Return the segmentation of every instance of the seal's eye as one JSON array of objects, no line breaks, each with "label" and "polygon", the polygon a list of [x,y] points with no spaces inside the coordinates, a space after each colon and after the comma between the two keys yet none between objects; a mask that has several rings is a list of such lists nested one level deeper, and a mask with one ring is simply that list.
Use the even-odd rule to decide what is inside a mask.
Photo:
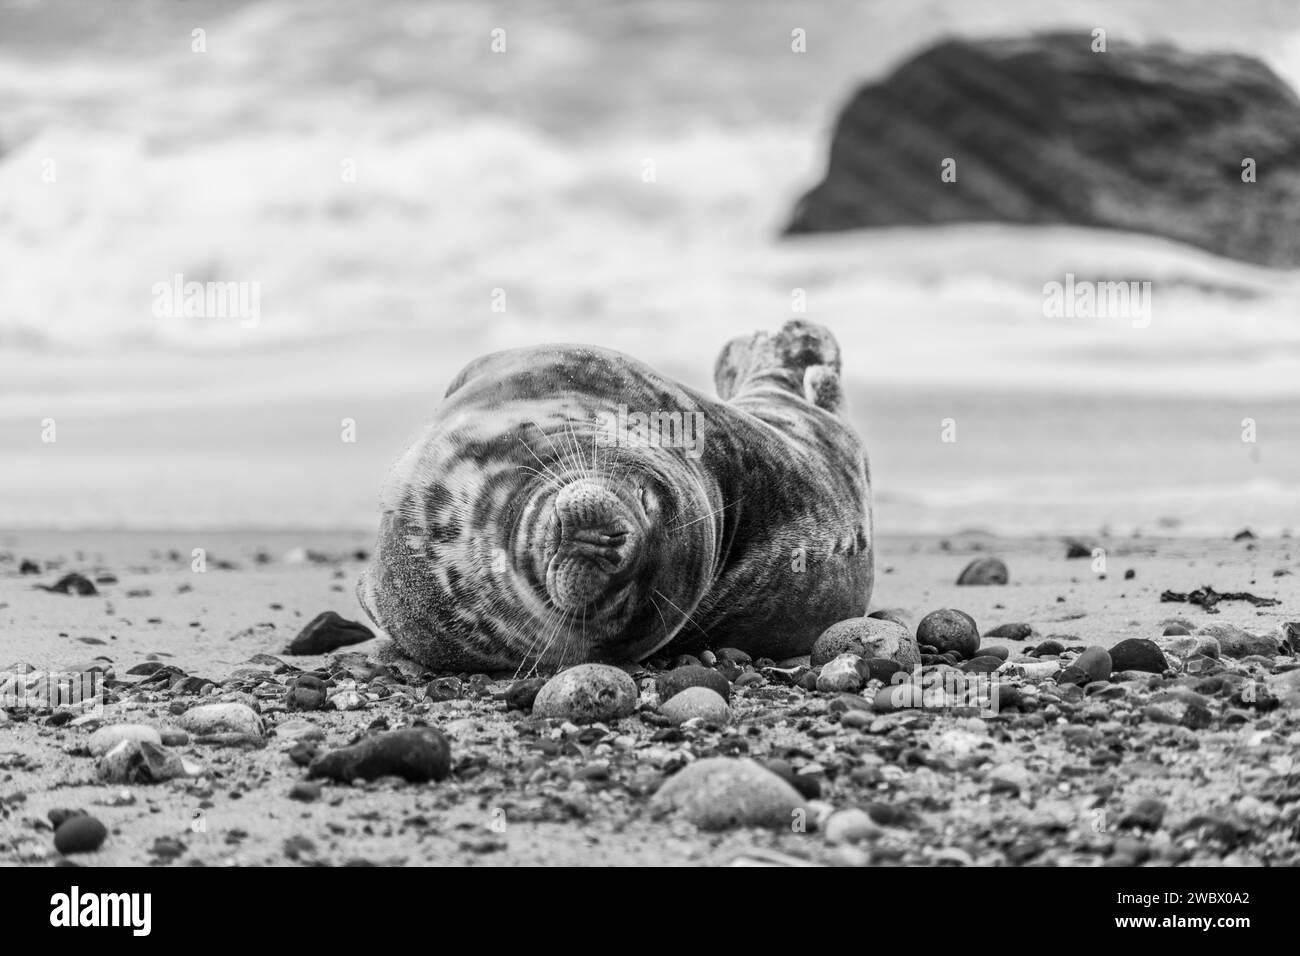
[{"label": "seal's eye", "polygon": [[649,497],[647,487],[643,485],[639,490],[639,499],[641,507],[644,512],[648,512],[649,508]]}]

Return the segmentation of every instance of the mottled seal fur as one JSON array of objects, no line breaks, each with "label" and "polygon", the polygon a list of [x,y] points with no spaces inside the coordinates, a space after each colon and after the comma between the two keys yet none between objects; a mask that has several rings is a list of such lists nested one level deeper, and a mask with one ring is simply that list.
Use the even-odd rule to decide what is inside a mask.
[{"label": "mottled seal fur", "polygon": [[806,653],[829,624],[866,613],[873,579],[873,545],[868,464],[862,442],[845,419],[839,348],[826,329],[795,319],[774,335],[758,333],[728,342],[714,366],[717,399],[678,384],[629,356],[595,347],[562,345],[504,351],[474,361],[455,378],[428,428],[396,466],[386,487],[377,545],[357,593],[375,625],[392,637],[399,652],[434,670],[467,671],[558,667],[590,660],[637,661],[657,652],[728,646],[775,659]]}]

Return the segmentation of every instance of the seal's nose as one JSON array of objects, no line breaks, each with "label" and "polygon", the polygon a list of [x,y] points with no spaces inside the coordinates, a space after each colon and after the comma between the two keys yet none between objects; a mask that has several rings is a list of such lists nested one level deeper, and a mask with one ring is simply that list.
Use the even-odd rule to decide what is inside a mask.
[{"label": "seal's nose", "polygon": [[571,609],[585,607],[599,598],[620,574],[630,567],[635,548],[635,531],[624,504],[608,489],[595,482],[583,479],[569,484],[557,496],[555,506],[560,525],[559,542],[547,571],[547,589],[558,606]]}]

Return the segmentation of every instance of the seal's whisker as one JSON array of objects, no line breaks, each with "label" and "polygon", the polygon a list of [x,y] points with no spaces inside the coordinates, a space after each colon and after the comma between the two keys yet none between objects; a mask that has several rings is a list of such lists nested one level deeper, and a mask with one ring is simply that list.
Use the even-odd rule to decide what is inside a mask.
[{"label": "seal's whisker", "polygon": [[662,611],[654,599],[654,594],[647,595],[660,618],[665,630],[665,641],[671,636],[670,630],[662,613]]},{"label": "seal's whisker", "polygon": [[562,483],[562,478],[542,461],[530,445],[524,442],[522,438],[518,440],[525,448],[531,454],[541,467],[543,473],[552,477],[558,483]]},{"label": "seal's whisker", "polygon": [[653,592],[657,594],[670,604],[676,610],[683,615],[685,623],[689,623],[703,634],[707,636],[707,632],[692,620],[690,615],[673,602],[670,598],[656,588],[652,588]]},{"label": "seal's whisker", "polygon": [[741,499],[736,499],[729,503],[724,503],[722,507],[686,522],[666,529],[666,531],[674,531],[708,519],[724,512],[728,508],[738,503]]}]

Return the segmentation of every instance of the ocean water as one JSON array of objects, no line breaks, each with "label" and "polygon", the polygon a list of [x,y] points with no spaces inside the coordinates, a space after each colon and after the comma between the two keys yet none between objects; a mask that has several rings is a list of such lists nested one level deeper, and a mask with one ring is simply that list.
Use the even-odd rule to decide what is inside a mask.
[{"label": "ocean water", "polygon": [[[1067,27],[1255,53],[1300,85],[1300,9],[1290,3],[825,2],[509,3],[338,2],[0,3],[0,527],[363,527],[373,524],[380,481],[461,365],[491,349],[550,341],[590,342],[624,350],[703,388],[726,339],[800,315],[831,327],[843,347],[855,418],[871,447],[880,526],[887,530],[1091,531],[1101,527],[1209,533],[1300,525],[1300,274],[1258,269],[1149,237],[1087,230],[976,226],[890,230],[779,240],[793,201],[820,177],[834,114],[854,88],[939,36]],[[1048,317],[1043,286],[1068,279],[1150,282],[1149,312],[1108,317]],[[157,290],[181,277],[257,289],[257,317],[160,315]],[[807,53],[790,51],[794,29],[806,31]],[[355,421],[357,441],[340,441],[343,419]],[[956,441],[941,441],[944,420],[955,421]]]}]

